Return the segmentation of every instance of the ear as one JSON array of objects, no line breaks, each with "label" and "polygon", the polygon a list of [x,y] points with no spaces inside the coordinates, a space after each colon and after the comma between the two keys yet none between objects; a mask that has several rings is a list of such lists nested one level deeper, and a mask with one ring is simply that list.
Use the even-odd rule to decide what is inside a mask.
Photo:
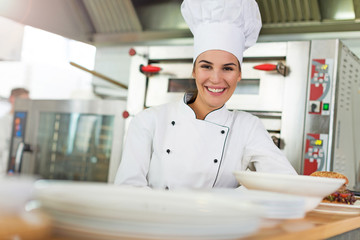
[{"label": "ear", "polygon": [[192,73],[192,77],[195,78],[196,78],[195,69],[193,69]]},{"label": "ear", "polygon": [[240,71],[237,81],[238,82],[240,82],[242,76]]},{"label": "ear", "polygon": [[9,98],[9,102],[12,104],[16,103],[15,102],[15,97],[14,96],[10,96]]}]

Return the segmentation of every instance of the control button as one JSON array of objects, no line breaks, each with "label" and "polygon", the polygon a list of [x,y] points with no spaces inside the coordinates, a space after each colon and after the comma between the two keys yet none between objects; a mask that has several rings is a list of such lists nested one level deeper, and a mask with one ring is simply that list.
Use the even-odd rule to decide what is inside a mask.
[{"label": "control button", "polygon": [[221,130],[221,134],[224,134],[226,132],[223,130]]},{"label": "control button", "polygon": [[216,159],[214,159],[214,163],[217,163],[219,161]]},{"label": "control button", "polygon": [[323,109],[324,111],[328,111],[329,109],[329,103],[324,103],[323,105]]},{"label": "control button", "polygon": [[175,121],[173,121],[170,123],[174,126],[175,125]]},{"label": "control button", "polygon": [[311,112],[315,112],[315,111],[317,107],[317,105],[313,103],[311,105]]},{"label": "control button", "polygon": [[310,111],[308,112],[313,113],[320,113],[320,109],[321,111],[320,107],[321,103],[320,101],[310,101]]},{"label": "control button", "polygon": [[171,151],[170,150],[170,149],[167,149],[166,151],[169,155]]},{"label": "control button", "polygon": [[320,139],[313,139],[315,140],[310,140],[311,147],[312,146],[316,147],[314,148],[318,150],[320,146],[321,147],[323,145],[323,141]]}]

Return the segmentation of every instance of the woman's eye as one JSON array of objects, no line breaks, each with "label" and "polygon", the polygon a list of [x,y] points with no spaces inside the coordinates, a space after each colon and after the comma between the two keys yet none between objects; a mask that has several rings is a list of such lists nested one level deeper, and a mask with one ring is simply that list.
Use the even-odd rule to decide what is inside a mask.
[{"label": "woman's eye", "polygon": [[212,67],[209,65],[202,65],[199,67],[206,69],[210,69]]},{"label": "woman's eye", "polygon": [[224,70],[227,71],[233,71],[233,68],[231,67],[224,67]]}]

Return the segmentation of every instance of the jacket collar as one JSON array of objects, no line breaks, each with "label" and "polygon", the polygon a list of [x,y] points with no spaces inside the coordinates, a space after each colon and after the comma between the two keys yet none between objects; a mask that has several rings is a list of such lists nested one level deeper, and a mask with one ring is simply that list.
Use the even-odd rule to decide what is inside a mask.
[{"label": "jacket collar", "polygon": [[[204,120],[205,121],[220,125],[226,126],[229,125],[228,120],[230,116],[231,112],[227,109],[225,105],[224,104],[221,108],[214,110],[207,114],[207,115]],[[184,98],[179,102],[179,106],[182,114],[187,117],[198,121],[203,121],[201,120],[197,120],[196,117],[195,113],[191,107],[186,103],[191,99],[192,95],[191,93],[185,93]]]}]

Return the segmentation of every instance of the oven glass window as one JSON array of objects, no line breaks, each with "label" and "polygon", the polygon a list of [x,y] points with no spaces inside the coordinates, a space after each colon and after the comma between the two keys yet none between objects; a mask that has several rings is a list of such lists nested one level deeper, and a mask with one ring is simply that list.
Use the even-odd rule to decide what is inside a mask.
[{"label": "oven glass window", "polygon": [[40,117],[38,135],[37,139],[39,147],[36,157],[36,168],[35,173],[45,179],[77,180],[84,181],[107,182],[109,169],[114,123],[114,116],[74,113],[57,113],[41,112]]},{"label": "oven glass window", "polygon": [[261,79],[243,79],[239,82],[238,82],[237,86],[234,92],[234,94],[238,94],[242,95],[246,94],[247,95],[257,95],[259,94],[260,80]]},{"label": "oven glass window", "polygon": [[185,92],[191,90],[195,90],[196,88],[195,79],[189,78],[180,78],[174,79],[170,78],[168,84],[168,92]]}]

